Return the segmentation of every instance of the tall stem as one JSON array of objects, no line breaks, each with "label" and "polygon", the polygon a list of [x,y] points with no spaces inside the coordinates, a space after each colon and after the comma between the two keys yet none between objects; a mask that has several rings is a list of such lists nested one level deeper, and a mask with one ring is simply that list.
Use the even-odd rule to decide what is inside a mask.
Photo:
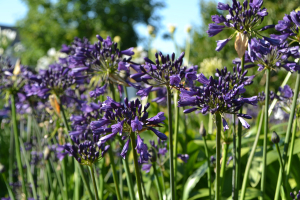
[{"label": "tall stem", "polygon": [[97,188],[95,180],[94,169],[93,164],[89,166],[89,168],[93,184],[95,195],[95,199],[98,200],[99,200]]},{"label": "tall stem", "polygon": [[[237,133],[238,138],[236,156],[237,156],[236,169],[236,193],[237,195],[240,187],[241,165],[241,153],[242,129],[242,124],[240,123],[238,123],[238,135]],[[245,55],[243,55],[241,59],[241,66],[242,74],[244,71]],[[239,112],[241,115],[243,108],[241,108]]]},{"label": "tall stem", "polygon": [[12,191],[10,186],[8,182],[4,173],[2,173],[2,177],[4,182],[6,186],[11,200],[15,200],[15,197],[13,191]]},{"label": "tall stem", "polygon": [[207,160],[207,167],[208,165],[207,172],[207,178],[209,193],[209,199],[211,200],[211,170],[210,163],[210,159],[209,155],[208,150],[206,139],[207,138],[203,137],[205,151],[205,155]]},{"label": "tall stem", "polygon": [[130,135],[131,139],[131,144],[133,152],[133,156],[134,160],[135,171],[137,186],[138,190],[139,200],[143,200],[142,187],[141,183],[141,179],[140,175],[138,162],[137,153],[134,148],[135,148],[136,144],[136,142],[135,133],[131,133]]},{"label": "tall stem", "polygon": [[172,115],[171,98],[171,89],[168,85],[167,88],[167,100],[168,116],[168,120],[169,138],[169,149],[170,173],[170,184],[171,196],[171,200],[175,200],[175,187],[174,182],[175,184],[174,173],[174,165],[173,160],[174,162],[173,155],[174,157],[173,150],[173,137],[172,120]]},{"label": "tall stem", "polygon": [[163,200],[162,189],[161,185],[159,181],[159,178],[158,173],[156,167],[156,162],[153,162],[152,165],[155,178],[155,180],[157,187],[158,192],[159,200]]},{"label": "tall stem", "polygon": [[[78,167],[79,172],[83,181],[85,187],[88,193],[90,199],[93,199],[93,197],[92,193],[88,184],[88,182],[85,176],[84,175],[82,167],[77,161],[76,163],[76,167]],[[60,104],[61,114],[64,124],[65,127],[68,133],[70,131],[70,127],[69,127],[65,113],[62,104]],[[71,144],[75,144],[74,143],[71,139],[69,140]]]},{"label": "tall stem", "polygon": [[[285,140],[283,154],[283,169],[285,168],[285,164],[286,162],[288,149],[290,141],[292,125],[294,121],[295,110],[297,102],[299,92],[300,78],[300,71],[298,71],[297,76],[295,88],[292,105],[290,110],[291,110],[289,118],[287,130]],[[282,172],[280,169],[280,172],[278,176],[276,191],[275,196],[279,196],[279,193],[282,180]],[[286,177],[287,179],[287,176]]]},{"label": "tall stem", "polygon": [[241,190],[241,200],[244,200],[246,191],[246,186],[248,181],[250,169],[252,163],[253,157],[254,159],[255,152],[259,139],[260,134],[262,127],[264,116],[264,112],[261,112],[260,120],[257,132],[253,146],[247,162],[246,168],[245,170],[244,177]]},{"label": "tall stem", "polygon": [[268,136],[267,138],[268,132],[268,116],[269,98],[269,92],[270,74],[270,70],[268,67],[266,70],[266,76],[265,95],[265,105],[264,109],[265,109],[264,117],[265,121],[264,127],[264,131],[263,150],[263,161],[262,165],[263,165],[262,171],[261,188],[262,195],[261,198],[263,200],[265,196],[266,177],[266,171],[267,153],[267,144]]},{"label": "tall stem", "polygon": [[[174,172],[175,178],[174,187],[176,190],[176,183],[177,167],[177,157],[178,141],[178,137],[179,121],[179,110],[178,103],[179,91],[176,91],[174,95],[174,104],[175,116],[174,139]],[[176,196],[175,197],[176,199]]]},{"label": "tall stem", "polygon": [[225,178],[224,180],[225,172],[226,165],[228,150],[228,145],[225,141],[223,144],[222,159],[221,171],[220,175],[221,181],[221,189],[220,191],[222,195],[223,191],[222,193],[224,185]]},{"label": "tall stem", "polygon": [[216,139],[216,178],[215,185],[216,183],[215,190],[215,200],[219,200],[221,199],[220,192],[220,162],[221,156],[220,158],[221,146],[221,115],[218,113],[216,113],[216,124],[217,128]]},{"label": "tall stem", "polygon": [[105,162],[103,157],[100,161],[100,168],[101,170],[99,180],[100,178],[99,182],[100,188],[100,199],[103,200],[104,198],[103,199],[104,193],[104,179],[105,173],[104,175],[104,170]]},{"label": "tall stem", "polygon": [[232,176],[232,200],[238,199],[238,192],[236,182],[236,158],[237,160],[236,155],[236,126],[235,122],[236,120],[235,115],[232,115],[233,127],[233,144],[232,153],[233,159]]},{"label": "tall stem", "polygon": [[[117,197],[118,200],[121,200],[122,199],[120,193],[118,181],[117,176],[116,166],[114,160],[114,156],[112,151],[112,147],[111,146],[108,150],[110,161],[110,163],[112,171],[114,183]],[[110,145],[112,144],[110,143],[109,143]]]},{"label": "tall stem", "polygon": [[286,172],[286,180],[287,182],[290,173],[291,165],[292,161],[293,153],[294,148],[297,129],[297,120],[295,120],[293,125],[293,129],[291,142],[291,146],[290,148],[288,160]]},{"label": "tall stem", "polygon": [[22,190],[25,196],[25,199],[27,199],[28,195],[26,187],[26,185],[24,177],[23,169],[21,159],[20,146],[19,139],[19,135],[16,116],[15,98],[14,94],[11,95],[11,96],[11,109],[12,119],[14,134],[15,143],[16,153],[17,163],[18,169],[21,179],[22,186]]}]

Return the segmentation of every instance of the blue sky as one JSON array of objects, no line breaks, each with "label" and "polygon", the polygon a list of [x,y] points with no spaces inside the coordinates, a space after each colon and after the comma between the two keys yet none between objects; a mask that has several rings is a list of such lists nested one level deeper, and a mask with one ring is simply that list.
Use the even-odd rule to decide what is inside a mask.
[{"label": "blue sky", "polygon": [[[196,27],[201,25],[200,13],[199,8],[199,0],[165,0],[166,8],[157,11],[162,17],[160,30],[158,33],[156,38],[153,43],[153,47],[162,51],[165,53],[172,53],[174,50],[173,42],[170,40],[163,40],[162,35],[168,31],[168,24],[173,24],[177,26],[175,34],[175,38],[179,45],[183,45],[185,41],[187,35],[186,30],[187,25],[192,25]],[[17,20],[21,18],[26,15],[27,9],[25,4],[20,0],[0,0],[0,24],[13,26]],[[147,25],[136,25],[135,27],[141,36],[147,37]]]}]

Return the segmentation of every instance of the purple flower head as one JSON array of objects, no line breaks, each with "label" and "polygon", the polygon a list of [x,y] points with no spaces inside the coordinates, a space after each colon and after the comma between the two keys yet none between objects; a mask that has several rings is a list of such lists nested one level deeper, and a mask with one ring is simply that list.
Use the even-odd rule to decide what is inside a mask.
[{"label": "purple flower head", "polygon": [[[129,71],[131,56],[134,55],[133,48],[130,48],[122,51],[117,48],[118,44],[113,42],[109,36],[105,39],[98,35],[96,36],[98,41],[92,45],[87,39],[80,40],[82,39],[75,38],[74,42],[68,49],[64,45],[64,51],[68,52],[69,56],[67,59],[70,68],[76,68],[87,67],[87,71],[98,77],[103,82],[111,81],[117,85],[124,85],[128,86],[126,79],[127,77],[122,76],[120,71],[125,70],[127,74]],[[126,58],[123,56],[127,56]]]},{"label": "purple flower head", "polygon": [[142,130],[143,126],[143,123],[139,121],[138,116],[136,116],[134,120],[131,120],[131,127],[133,132],[139,131]]},{"label": "purple flower head", "polygon": [[146,172],[147,173],[149,173],[151,169],[152,165],[153,164],[143,164],[142,166],[142,170]]},{"label": "purple flower head", "polygon": [[264,37],[264,39],[260,39],[252,38],[248,47],[248,55],[250,60],[248,60],[259,66],[258,70],[260,71],[264,68],[268,68],[272,69],[280,67],[292,72],[298,70],[299,70],[299,65],[298,65],[294,62],[289,60],[289,56],[290,57],[298,58],[299,54],[298,50],[299,48],[298,46],[294,47],[289,47],[288,43],[287,41],[283,42],[280,42],[280,40],[268,38]]},{"label": "purple flower head", "polygon": [[89,92],[90,96],[90,97],[94,98],[99,97],[99,96],[104,94],[105,93],[107,88],[107,84],[105,84],[105,85],[101,87],[97,87],[93,90]]},{"label": "purple flower head", "polygon": [[184,83],[189,85],[197,78],[196,74],[197,66],[194,66],[190,68],[182,67],[184,55],[185,55],[183,51],[177,59],[175,59],[175,54],[169,55],[164,55],[160,52],[155,54],[155,63],[148,58],[144,58],[145,64],[140,66],[140,71],[139,76],[141,81],[149,85],[148,90],[140,88],[137,95],[144,97],[144,96],[148,96],[150,91],[154,91],[154,88],[150,90],[149,87],[169,87],[177,89],[184,87]]},{"label": "purple flower head", "polygon": [[[246,0],[242,3],[236,0],[232,0],[232,6],[219,2],[217,8],[223,11],[228,10],[229,14],[226,15],[226,17],[222,16],[214,15],[211,18],[214,23],[210,24],[207,32],[210,38],[223,31],[225,29],[233,29],[235,32],[227,39],[217,41],[217,46],[216,51],[220,51],[224,47],[228,41],[234,37],[238,33],[239,38],[241,33],[245,38],[250,38],[258,32],[265,30],[272,27],[265,27],[260,29],[256,27],[263,22],[264,17],[268,15],[266,8],[262,8],[263,0],[256,0],[250,1],[250,3]],[[242,45],[247,45],[247,39],[244,44]]]},{"label": "purple flower head", "polygon": [[[245,104],[256,105],[257,101],[257,97],[245,98],[239,96],[246,91],[245,86],[252,84],[253,77],[247,77],[247,69],[243,74],[241,68],[238,63],[238,67],[234,67],[232,74],[225,66],[222,70],[217,69],[216,76],[217,78],[215,79],[211,76],[208,80],[203,74],[199,75],[197,80],[202,86],[198,87],[194,86],[193,88],[183,89],[181,91],[180,99],[178,103],[178,107],[188,106],[192,106],[192,108],[185,109],[184,113],[189,113],[198,110],[203,114],[209,112],[213,114],[217,113],[222,114],[228,113],[229,114],[237,114],[237,111]],[[223,124],[224,130],[229,129],[228,125],[225,119],[223,117]],[[242,121],[241,121],[243,125],[247,125]]]}]

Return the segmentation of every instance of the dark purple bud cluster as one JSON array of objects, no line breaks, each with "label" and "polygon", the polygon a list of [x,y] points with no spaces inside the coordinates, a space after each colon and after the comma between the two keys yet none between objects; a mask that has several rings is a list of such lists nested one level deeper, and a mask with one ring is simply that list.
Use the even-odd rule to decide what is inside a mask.
[{"label": "dark purple bud cluster", "polygon": [[[283,87],[279,87],[279,95],[276,94],[272,91],[271,90],[269,95],[271,100],[276,99],[279,101],[285,102],[290,101],[293,96],[293,90],[287,85],[286,85],[282,88]],[[264,102],[265,100],[265,94],[266,93],[262,92],[258,94],[258,101]]]},{"label": "dark purple bud cluster", "polygon": [[[131,57],[134,53],[132,48],[122,51],[117,48],[118,44],[112,41],[109,36],[105,39],[98,35],[97,36],[98,42],[91,44],[85,40],[83,41],[76,39],[71,47],[63,46],[63,49],[61,51],[70,53],[68,60],[70,68],[78,68],[87,67],[88,71],[95,73],[102,78],[102,81],[106,81],[108,79],[113,82],[117,84],[126,85],[126,81],[120,76],[119,72],[123,70],[129,73],[129,70]],[[128,58],[124,58],[124,55],[130,57]]]},{"label": "dark purple bud cluster", "polygon": [[85,165],[89,165],[89,166],[96,162],[101,158],[103,157],[105,152],[107,152],[110,146],[98,145],[94,142],[100,138],[96,136],[94,136],[94,141],[90,141],[86,140],[86,141],[80,143],[79,139],[73,136],[70,138],[74,141],[74,145],[72,145],[68,144],[64,145],[64,150],[74,157],[80,164]]},{"label": "dark purple bud cluster", "polygon": [[296,193],[296,196],[294,192],[290,192],[291,199],[292,197],[293,199],[294,200],[299,200],[300,198],[300,189],[298,193]]},{"label": "dark purple bud cluster", "polygon": [[277,67],[282,67],[288,71],[292,72],[298,70],[300,66],[293,61],[288,60],[290,57],[297,58],[299,57],[299,46],[294,46],[290,47],[287,41],[281,42],[279,40],[267,38],[260,39],[252,38],[249,44],[248,49],[248,53],[249,59],[246,59],[259,66],[258,71],[268,68],[273,69]]},{"label": "dark purple bud cluster", "polygon": [[[251,84],[253,77],[246,77],[247,70],[243,73],[241,72],[241,68],[237,67],[233,74],[227,71],[226,67],[220,71],[222,72],[217,72],[218,76],[215,80],[212,76],[208,79],[202,74],[198,75],[197,81],[201,83],[203,86],[193,88],[189,90],[185,89],[181,89],[180,100],[178,103],[179,107],[190,106],[193,107],[185,110],[184,109],[184,113],[189,113],[198,110],[203,114],[205,114],[209,112],[213,114],[217,113],[221,114],[236,114],[239,120],[245,128],[250,128],[250,125],[243,118],[251,119],[251,116],[244,114],[237,114],[237,110],[238,111],[243,105],[247,104],[256,105],[258,101],[256,96],[245,98],[241,96],[246,90],[244,87]],[[226,120],[222,118],[224,130],[229,129]]]},{"label": "dark purple bud cluster", "polygon": [[160,127],[160,125],[165,119],[164,112],[159,112],[156,116],[149,118],[147,110],[151,104],[148,103],[143,107],[141,103],[138,99],[129,102],[127,98],[124,99],[124,104],[113,101],[110,97],[107,97],[107,100],[103,102],[100,109],[103,113],[102,117],[97,121],[93,121],[88,125],[92,131],[94,137],[99,137],[98,145],[101,145],[113,138],[119,133],[120,136],[122,136],[122,140],[127,140],[120,155],[124,158],[126,155],[129,145],[129,138],[130,134],[137,134],[137,143],[136,150],[140,155],[142,160],[148,160],[149,156],[148,157],[147,145],[145,145],[140,137],[140,133],[146,130],[150,130],[156,134],[160,139],[165,140],[167,139],[167,136],[154,128],[155,127]]},{"label": "dark purple bud cluster", "polygon": [[261,29],[257,27],[263,21],[264,17],[268,15],[267,8],[262,8],[263,0],[258,0],[250,1],[250,3],[246,0],[242,3],[236,0],[232,0],[232,7],[226,4],[219,2],[217,8],[222,11],[228,10],[229,14],[224,17],[223,15],[213,15],[211,20],[215,23],[209,24],[209,28],[207,32],[210,37],[217,35],[219,33],[225,29],[232,29],[237,31],[227,39],[217,41],[217,46],[216,51],[220,51],[224,47],[228,41],[234,37],[235,33],[239,32],[249,37],[250,37],[257,32],[265,30],[269,28],[273,28],[275,26],[270,25]]},{"label": "dark purple bud cluster", "polygon": [[175,59],[175,52],[171,56],[167,54],[165,57],[161,52],[155,54],[155,62],[151,61],[148,57],[144,58],[145,64],[140,66],[140,71],[136,74],[130,76],[137,81],[141,81],[151,86],[143,89],[140,89],[137,93],[138,96],[144,97],[148,96],[153,89],[153,87],[170,86],[177,89],[181,88],[185,85],[192,86],[193,82],[197,78],[196,73],[197,75],[197,66],[193,66],[189,68],[185,67],[182,67],[183,60],[184,56],[184,52],[181,53],[178,59]]},{"label": "dark purple bud cluster", "polygon": [[280,34],[278,35],[274,35],[276,34],[271,35],[272,38],[277,39],[284,41],[288,38],[291,39],[292,43],[295,42],[299,43],[300,41],[300,34],[299,30],[300,26],[300,11],[293,11],[288,15],[286,14],[283,18],[283,20],[279,20],[277,25],[275,27],[276,30],[280,32]]}]

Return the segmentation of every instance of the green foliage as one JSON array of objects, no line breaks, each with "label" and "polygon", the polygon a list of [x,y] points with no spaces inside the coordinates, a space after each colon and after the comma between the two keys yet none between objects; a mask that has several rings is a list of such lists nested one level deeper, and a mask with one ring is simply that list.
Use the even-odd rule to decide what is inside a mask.
[{"label": "green foliage", "polygon": [[45,0],[24,0],[29,9],[26,17],[17,23],[20,33],[21,40],[26,49],[22,56],[22,64],[28,64],[35,65],[37,60],[41,57],[45,55],[48,50],[53,47],[59,50],[62,44],[70,44],[76,36],[80,38],[85,37],[95,42],[95,35],[99,33],[102,37],[108,35],[113,36],[121,36],[121,46],[126,47],[136,46],[137,42],[139,38],[133,27],[136,23],[154,24],[159,21],[160,17],[154,14],[154,11],[165,6],[162,2],[154,0],[145,0],[141,1],[131,0],[103,0],[99,1],[93,0],[59,0],[55,1]]}]

